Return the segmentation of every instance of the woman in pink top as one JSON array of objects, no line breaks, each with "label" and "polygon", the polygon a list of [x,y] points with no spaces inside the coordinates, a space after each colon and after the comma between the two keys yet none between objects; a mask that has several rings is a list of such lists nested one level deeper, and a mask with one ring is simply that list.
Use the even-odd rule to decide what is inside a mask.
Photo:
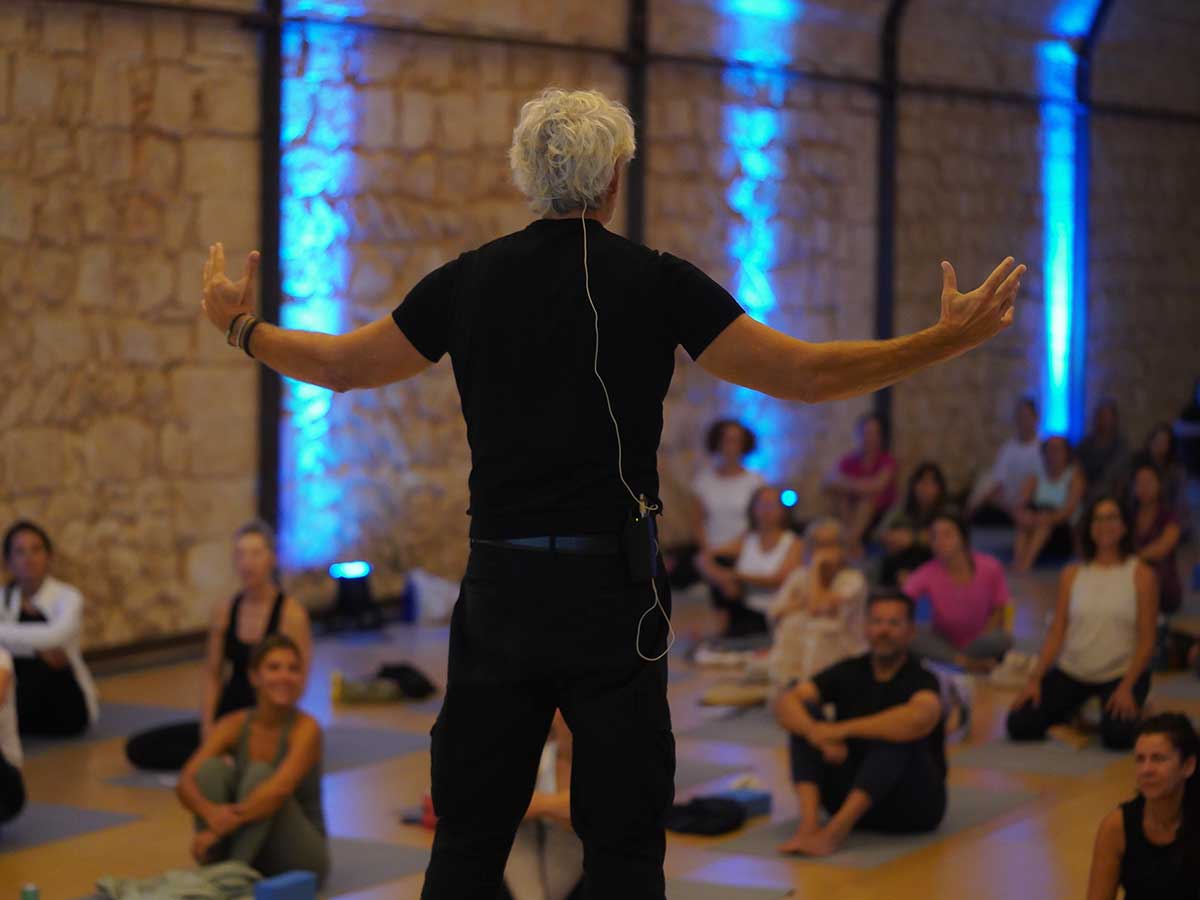
[{"label": "woman in pink top", "polygon": [[917,569],[904,581],[904,591],[915,599],[926,596],[930,599],[933,611],[933,626],[921,626],[912,645],[912,651],[917,655],[936,662],[952,664],[973,672],[989,672],[1012,646],[1012,637],[1004,629],[1004,612],[1010,598],[1003,566],[994,557],[971,550],[968,529],[964,521],[953,514],[944,512],[935,517],[931,525],[931,547],[935,557]]},{"label": "woman in pink top", "polygon": [[888,451],[886,422],[876,414],[867,414],[859,419],[857,427],[859,443],[858,449],[842,458],[835,469],[826,479],[825,489],[832,502],[835,516],[841,521],[846,529],[852,555],[855,559],[862,555],[862,544],[867,534],[876,526],[883,515],[895,503],[897,466],[895,461]]}]

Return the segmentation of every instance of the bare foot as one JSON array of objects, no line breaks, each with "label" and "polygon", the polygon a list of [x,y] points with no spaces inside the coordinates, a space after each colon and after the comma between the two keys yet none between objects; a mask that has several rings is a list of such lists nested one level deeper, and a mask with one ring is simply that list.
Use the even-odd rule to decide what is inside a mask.
[{"label": "bare foot", "polygon": [[828,856],[839,850],[840,844],[826,829],[811,831],[806,831],[802,828],[790,839],[779,847],[780,852],[788,854],[802,855],[818,857]]},{"label": "bare foot", "polygon": [[802,822],[798,826],[796,831],[792,837],[778,847],[779,852],[784,853],[794,853],[799,852],[800,845],[820,830],[818,826],[814,823],[808,823]]}]

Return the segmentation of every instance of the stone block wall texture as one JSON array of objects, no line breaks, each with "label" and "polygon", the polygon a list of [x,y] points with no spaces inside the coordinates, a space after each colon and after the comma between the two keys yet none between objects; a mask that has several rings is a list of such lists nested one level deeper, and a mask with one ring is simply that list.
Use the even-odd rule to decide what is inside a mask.
[{"label": "stone block wall texture", "polygon": [[231,355],[214,330],[198,318],[199,276],[207,241],[221,238],[236,256],[257,242],[258,220],[256,44],[248,33],[185,14],[93,9],[87,6],[10,2],[0,5],[0,284],[0,384],[0,523],[25,515],[47,526],[56,542],[58,572],[87,596],[86,642],[93,647],[188,630],[206,623],[211,603],[230,591],[229,534],[253,512],[257,422],[256,376],[252,365]]},{"label": "stone block wall texture", "polygon": [[[99,11],[90,5],[0,3],[0,323],[6,330],[0,411],[0,518],[35,516],[58,538],[60,572],[88,595],[87,643],[106,646],[199,627],[230,588],[229,534],[255,507],[256,374],[196,314],[198,271],[208,242],[222,239],[237,263],[258,240],[257,40],[230,19],[177,12]],[[871,336],[874,304],[876,99],[868,89],[733,75],[677,62],[659,62],[649,72],[647,243],[694,261],[735,293],[747,276],[733,249],[749,227],[774,247],[758,261],[774,292],[774,305],[755,314],[800,337],[815,340]],[[350,177],[320,197],[346,226],[345,329],[387,314],[426,272],[466,249],[525,224],[530,214],[510,183],[504,154],[520,102],[547,84],[596,87],[624,99],[625,74],[615,57],[348,30],[329,89],[302,96],[289,114],[291,147],[316,146],[338,130],[337,152],[351,155]],[[1043,356],[1041,122],[1037,108],[905,94],[901,97],[896,249],[897,331],[921,328],[937,317],[941,258],[954,260],[963,286],[974,286],[1008,252],[1029,263],[1017,326],[988,348],[896,389],[895,450],[906,470],[928,455],[940,459],[960,486],[1004,438],[1013,397],[1040,388]],[[1196,304],[1196,127],[1096,117],[1089,396],[1113,392],[1126,408],[1131,435],[1175,410],[1195,369]],[[467,449],[450,366],[445,361],[412,383],[333,397],[327,425],[343,507],[355,510],[335,555],[361,555],[377,563],[377,591],[387,594],[413,565],[456,578],[465,562]],[[702,434],[709,421],[729,413],[752,416],[776,449],[765,461],[773,478],[798,489],[805,516],[820,511],[819,478],[851,441],[852,423],[869,399],[811,407],[748,400],[711,379],[680,351],[660,456],[670,542],[686,530],[688,482],[703,461]],[[900,44],[906,81],[1028,91],[1039,89],[1038,42],[1053,34],[1054,3],[913,0]],[[612,47],[625,43],[626,3],[575,0],[365,0],[358,8],[367,20]],[[1176,4],[1155,0],[1114,14],[1095,80],[1100,99],[1195,110],[1181,50],[1196,18]],[[873,79],[884,0],[804,2],[800,17],[766,24],[779,63]],[[651,46],[663,53],[740,57],[755,37],[717,0],[653,0]],[[288,46],[289,77],[300,79],[314,66],[312,32],[297,28]],[[288,587],[308,601],[328,600],[329,582],[317,567],[288,574]],[[757,138],[734,137],[736,117],[760,114],[769,125]],[[218,0],[232,10],[252,10],[256,0]],[[1165,44],[1163,67],[1150,65],[1156,40]]]}]

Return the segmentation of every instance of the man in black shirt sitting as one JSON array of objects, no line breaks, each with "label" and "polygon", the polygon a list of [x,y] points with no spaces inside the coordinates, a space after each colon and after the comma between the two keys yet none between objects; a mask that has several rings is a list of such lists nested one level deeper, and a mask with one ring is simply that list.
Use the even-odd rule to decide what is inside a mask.
[{"label": "man in black shirt sitting", "polygon": [[[869,653],[839,662],[780,695],[775,707],[778,720],[791,734],[792,768],[801,814],[797,833],[779,848],[782,852],[821,856],[836,852],[855,826],[895,833],[930,831],[940,825],[946,805],[943,714],[937,678],[908,653],[914,632],[912,599],[896,591],[875,594],[870,600],[866,627]],[[820,711],[826,703],[836,708],[835,722],[826,722]],[[832,816],[822,828],[820,822],[821,806]]]},{"label": "man in black shirt sitting", "polygon": [[203,309],[229,343],[290,378],[341,391],[379,386],[416,376],[448,355],[452,364],[470,446],[471,553],[451,622],[446,697],[431,737],[432,796],[438,820],[423,900],[495,900],[516,829],[530,804],[541,752],[556,708],[574,733],[571,823],[583,842],[588,897],[664,900],[665,817],[673,799],[674,747],[666,688],[670,598],[647,515],[659,510],[656,458],[678,346],[716,378],[781,398],[815,403],[872,392],[969,350],[1010,326],[1023,267],[1006,258],[976,290],[960,293],[950,263],[944,262],[940,309],[930,302],[930,328],[887,341],[802,342],[748,317],[731,294],[688,262],[634,243],[603,227],[613,218],[624,167],[635,152],[634,126],[627,109],[596,92],[547,90],[523,106],[509,153],[515,184],[529,199],[535,218],[528,226],[451,260],[422,279],[392,313],[342,336],[279,328],[253,316],[255,253],[239,281],[225,277],[223,247],[214,244],[203,277]]}]

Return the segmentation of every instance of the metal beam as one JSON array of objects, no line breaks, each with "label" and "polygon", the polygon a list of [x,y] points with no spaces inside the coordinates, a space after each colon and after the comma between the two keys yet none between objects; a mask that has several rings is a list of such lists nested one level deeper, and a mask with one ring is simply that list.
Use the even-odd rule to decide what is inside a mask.
[{"label": "metal beam", "polygon": [[1091,142],[1092,63],[1099,38],[1113,6],[1113,0],[1100,0],[1094,16],[1077,49],[1075,99],[1078,105],[1075,118],[1074,212],[1073,268],[1071,307],[1071,335],[1069,353],[1070,393],[1068,400],[1070,415],[1070,433],[1073,437],[1084,432],[1087,405],[1086,375],[1089,305],[1089,254]]},{"label": "metal beam", "polygon": [[635,125],[638,150],[628,167],[625,187],[626,209],[626,235],[634,243],[644,243],[646,218],[645,205],[647,158],[649,147],[647,84],[648,68],[647,64],[649,0],[630,0],[629,5],[627,63],[628,106]]},{"label": "metal beam", "polygon": [[[875,326],[875,337],[880,340],[893,338],[895,332],[895,280],[894,276],[898,113],[899,61],[899,32],[909,0],[891,0],[880,35],[880,79],[877,157],[877,212]],[[874,395],[874,412],[889,420],[892,404],[892,388],[885,388]]]},{"label": "metal beam", "polygon": [[[261,314],[266,321],[279,323],[281,308],[281,261],[280,257],[282,132],[281,118],[283,71],[282,37],[284,24],[283,0],[264,0],[264,14],[260,22],[262,53],[260,76],[260,258]],[[281,392],[280,376],[265,366],[258,366],[259,424],[257,509],[260,518],[277,528],[279,519],[279,500]]]}]

